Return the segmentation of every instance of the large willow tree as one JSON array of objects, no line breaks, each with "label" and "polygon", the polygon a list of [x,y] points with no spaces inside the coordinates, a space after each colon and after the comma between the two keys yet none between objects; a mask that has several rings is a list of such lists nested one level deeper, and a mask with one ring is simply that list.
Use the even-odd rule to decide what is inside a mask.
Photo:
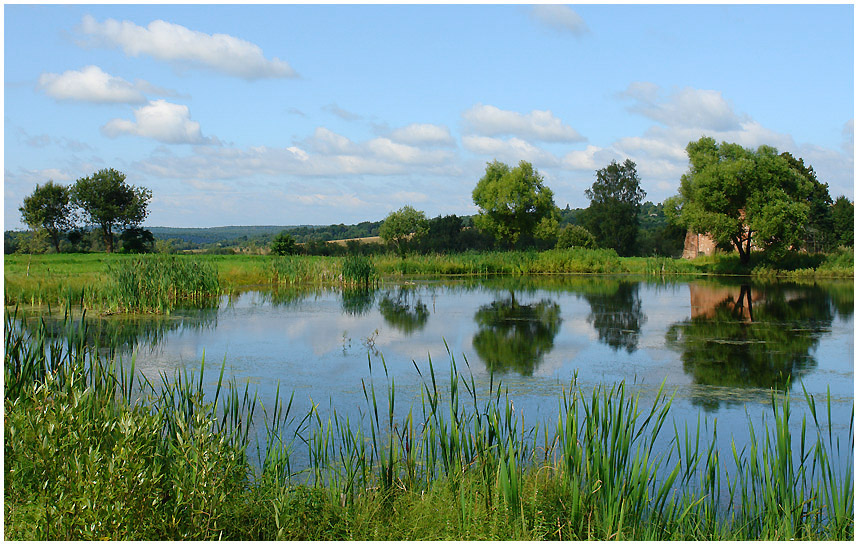
[{"label": "large willow tree", "polygon": [[703,137],[698,141],[690,142],[686,149],[690,164],[689,171],[681,177],[680,195],[670,199],[670,206],[666,207],[681,225],[699,233],[708,233],[719,245],[736,247],[743,265],[748,263],[753,246],[764,250],[771,255],[777,256],[802,240],[809,211],[808,198],[812,190],[812,183],[773,148],[769,146],[761,146],[754,151],[733,143],[718,144],[711,137]]}]

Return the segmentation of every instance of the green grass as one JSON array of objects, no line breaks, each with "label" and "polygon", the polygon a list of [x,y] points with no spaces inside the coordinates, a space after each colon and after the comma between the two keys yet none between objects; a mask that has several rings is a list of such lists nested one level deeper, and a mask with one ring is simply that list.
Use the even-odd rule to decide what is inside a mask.
[{"label": "green grass", "polygon": [[[421,399],[404,412],[395,410],[400,393],[382,360],[385,379],[379,387],[370,378],[362,384],[366,405],[363,418],[336,410],[323,415],[316,405],[302,411],[297,400],[277,394],[274,406],[262,407],[248,387],[223,380],[224,367],[213,393],[204,394],[202,370],[151,381],[136,373],[133,364],[107,359],[80,331],[54,337],[44,326],[23,330],[12,314],[5,321],[4,519],[6,539],[52,539],[415,540],[429,539],[698,540],[853,540],[852,422],[843,445],[831,432],[827,401],[805,394],[811,417],[796,434],[788,401],[782,393],[773,392],[770,424],[749,428],[752,445],[721,454],[702,426],[678,428],[671,417],[672,397],[662,391],[647,406],[622,383],[584,391],[572,383],[558,402],[557,418],[543,423],[524,423],[501,386],[493,381],[485,392],[450,359],[450,379],[442,385],[431,362],[423,370]],[[257,465],[247,454],[254,452],[254,426],[265,432]],[[308,466],[296,467],[297,452],[307,453]],[[87,329],[86,322],[66,322],[69,329]],[[845,470],[836,463],[847,455],[851,463]]]},{"label": "green grass", "polygon": [[[236,291],[249,286],[362,286],[375,284],[381,279],[398,279],[411,276],[520,276],[550,274],[630,274],[654,277],[697,275],[741,275],[766,278],[775,277],[820,279],[825,278],[853,278],[853,251],[850,247],[830,255],[791,254],[776,263],[767,262],[762,255],[754,255],[751,264],[743,266],[736,255],[719,255],[686,260],[663,258],[621,258],[612,250],[569,249],[544,251],[476,252],[399,256],[391,254],[370,257],[272,256],[179,256],[171,257],[94,254],[57,254],[30,256],[10,255],[4,261],[4,299],[6,305],[50,305],[55,307],[81,303],[98,312],[136,311],[167,312],[179,302],[200,299],[202,293],[209,296]],[[159,277],[157,281],[148,281],[149,274]]]}]

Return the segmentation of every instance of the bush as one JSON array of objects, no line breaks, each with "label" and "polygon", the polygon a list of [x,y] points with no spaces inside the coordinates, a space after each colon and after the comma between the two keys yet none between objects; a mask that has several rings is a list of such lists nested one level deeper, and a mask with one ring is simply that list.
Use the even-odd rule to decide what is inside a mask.
[{"label": "bush", "polygon": [[556,248],[560,249],[581,247],[580,248],[592,249],[596,248],[596,241],[594,237],[588,230],[581,226],[573,225],[568,225],[560,231]]},{"label": "bush", "polygon": [[275,255],[289,255],[296,254],[298,250],[295,240],[288,232],[283,231],[275,237],[271,245],[271,253]]}]

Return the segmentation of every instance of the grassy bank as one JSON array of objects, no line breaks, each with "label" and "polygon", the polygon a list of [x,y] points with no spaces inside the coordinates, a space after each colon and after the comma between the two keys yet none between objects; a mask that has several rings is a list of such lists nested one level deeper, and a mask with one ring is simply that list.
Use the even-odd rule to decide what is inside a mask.
[{"label": "grassy bank", "polygon": [[751,264],[743,266],[735,255],[722,255],[686,260],[663,258],[621,258],[612,250],[567,249],[538,252],[470,252],[455,254],[414,255],[403,258],[392,254],[369,257],[271,256],[150,256],[141,257],[99,254],[73,255],[6,256],[4,263],[5,304],[64,306],[76,302],[102,312],[163,312],[184,301],[195,303],[248,286],[348,286],[374,284],[381,278],[400,279],[405,277],[451,275],[466,276],[566,274],[628,274],[654,276],[697,275],[743,275],[766,278],[853,278],[853,254],[851,248],[831,255],[792,255],[776,263],[767,262],[760,256],[754,256]]},{"label": "grassy bank", "polygon": [[[498,383],[483,392],[450,361],[450,381],[441,385],[431,364],[422,367],[423,393],[407,413],[394,413],[397,387],[386,375],[381,386],[368,379],[362,386],[365,397],[364,420],[345,407],[325,415],[285,395],[272,407],[262,408],[247,387],[219,379],[213,393],[204,394],[202,372],[150,381],[84,343],[88,337],[71,321],[65,336],[52,336],[43,325],[25,332],[7,315],[5,327],[4,518],[6,539],[246,539],[387,540],[449,539],[784,540],[853,540],[853,468],[838,469],[839,449],[852,449],[852,423],[846,443],[840,445],[825,421],[826,407],[807,396],[814,418],[801,426],[801,438],[791,438],[791,408],[781,394],[773,393],[771,427],[749,427],[754,443],[748,448],[720,454],[713,433],[673,426],[671,396],[662,393],[647,407],[623,383],[586,392],[571,384],[559,401],[556,419],[542,423],[524,423]],[[259,446],[252,446],[254,422],[266,432]],[[307,467],[295,467],[298,452],[306,453]],[[247,454],[260,453],[257,463]]]}]

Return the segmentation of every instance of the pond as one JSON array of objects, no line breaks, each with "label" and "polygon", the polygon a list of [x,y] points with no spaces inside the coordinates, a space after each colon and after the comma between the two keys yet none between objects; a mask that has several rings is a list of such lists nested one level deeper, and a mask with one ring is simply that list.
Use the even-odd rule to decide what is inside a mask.
[{"label": "pond", "polygon": [[[273,292],[251,291],[222,298],[218,309],[174,312],[170,317],[130,321],[98,320],[92,332],[125,338],[124,360],[135,354],[137,369],[153,378],[180,368],[197,371],[205,357],[205,383],[214,388],[223,362],[226,375],[257,389],[263,404],[271,407],[275,393],[294,393],[294,406],[304,411],[313,404],[360,416],[368,412],[364,389],[373,383],[380,392],[391,379],[396,385],[398,418],[421,405],[421,386],[430,378],[430,361],[439,384],[448,384],[451,361],[484,394],[500,382],[526,423],[557,419],[559,397],[574,382],[586,392],[600,384],[610,385],[623,381],[646,402],[652,401],[661,387],[674,398],[670,415],[680,428],[702,422],[707,431],[718,424],[720,449],[729,450],[732,437],[742,446],[748,441],[748,422],[759,423],[770,414],[771,388],[788,388],[796,410],[795,427],[805,412],[804,389],[819,402],[831,396],[832,426],[846,446],[853,410],[853,281],[819,283],[753,282],[748,279],[647,280],[604,276],[550,276],[533,278],[466,280],[428,280],[384,284],[376,289]],[[840,455],[852,458],[852,449]]]}]

